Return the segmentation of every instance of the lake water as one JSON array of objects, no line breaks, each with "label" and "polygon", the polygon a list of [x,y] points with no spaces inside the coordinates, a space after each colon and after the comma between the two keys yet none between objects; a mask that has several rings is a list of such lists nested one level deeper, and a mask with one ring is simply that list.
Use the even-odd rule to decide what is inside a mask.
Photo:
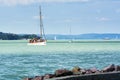
[{"label": "lake water", "polygon": [[99,69],[101,69],[110,64],[113,64],[120,65],[120,42],[118,41],[87,41],[85,42],[81,40],[79,43],[79,41],[74,43],[60,42],[48,42],[46,46],[29,46],[27,45],[27,41],[21,40],[5,41],[1,40],[0,43],[0,80],[21,80],[25,77],[29,76],[29,77],[47,74],[48,73],[54,73],[55,70],[58,69],[64,68],[71,69],[75,66],[78,66],[82,68],[88,68],[95,67]]}]

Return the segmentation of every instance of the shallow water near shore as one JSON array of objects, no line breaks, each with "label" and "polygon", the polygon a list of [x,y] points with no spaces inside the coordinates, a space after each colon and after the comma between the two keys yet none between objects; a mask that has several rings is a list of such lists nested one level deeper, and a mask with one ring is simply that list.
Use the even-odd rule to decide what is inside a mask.
[{"label": "shallow water near shore", "polygon": [[5,41],[1,40],[0,43],[0,80],[21,80],[25,77],[29,76],[29,77],[47,74],[48,73],[54,73],[55,70],[58,69],[64,68],[71,69],[75,66],[79,66],[83,68],[88,68],[95,67],[99,69],[101,69],[106,66],[113,63],[117,65],[120,65],[120,42],[118,41],[101,42],[97,41],[98,40],[91,42],[92,41],[81,42],[83,41],[71,43],[65,42],[48,42],[46,46],[29,46],[27,45],[27,41],[21,40]]}]

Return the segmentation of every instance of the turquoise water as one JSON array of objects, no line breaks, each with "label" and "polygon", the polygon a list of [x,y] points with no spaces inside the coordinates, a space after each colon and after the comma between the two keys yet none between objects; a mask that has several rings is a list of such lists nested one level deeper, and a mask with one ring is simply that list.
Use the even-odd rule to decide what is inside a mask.
[{"label": "turquoise water", "polygon": [[27,41],[22,40],[14,41],[2,41],[1,39],[0,44],[0,80],[21,80],[25,77],[28,76],[30,77],[39,75],[43,75],[47,73],[54,73],[55,70],[58,69],[64,68],[71,69],[75,66],[79,66],[83,68],[87,68],[96,67],[99,69],[101,69],[106,66],[113,63],[119,65],[120,65],[120,42],[118,41],[110,41],[106,42],[102,41],[92,41],[94,42],[88,41],[84,42],[80,41],[74,43],[60,42],[54,43],[56,42],[48,42],[46,46],[29,46],[27,45]]}]

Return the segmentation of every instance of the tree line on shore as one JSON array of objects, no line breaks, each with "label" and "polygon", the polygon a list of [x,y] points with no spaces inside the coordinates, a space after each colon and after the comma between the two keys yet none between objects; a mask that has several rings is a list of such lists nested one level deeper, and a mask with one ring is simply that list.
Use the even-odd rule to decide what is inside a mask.
[{"label": "tree line on shore", "polygon": [[0,39],[3,40],[14,40],[27,39],[38,38],[38,36],[34,34],[25,34],[23,35],[10,33],[6,33],[0,32]]},{"label": "tree line on shore", "polygon": [[[55,38],[59,40],[62,39],[120,39],[120,34],[112,33],[106,33],[102,34],[94,33],[91,33],[87,34],[83,34],[73,35],[69,35],[65,34],[67,35],[61,34],[47,34],[46,37],[48,40],[55,40]],[[0,32],[0,39],[3,40],[15,40],[26,39],[39,38],[38,34],[21,34],[7,33]]]}]

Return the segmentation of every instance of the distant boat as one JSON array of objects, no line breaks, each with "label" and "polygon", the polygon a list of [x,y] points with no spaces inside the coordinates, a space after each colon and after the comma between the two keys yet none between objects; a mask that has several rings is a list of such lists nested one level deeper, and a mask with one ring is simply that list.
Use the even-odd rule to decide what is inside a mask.
[{"label": "distant boat", "polygon": [[40,38],[39,39],[37,38],[30,39],[28,45],[46,45],[46,40],[44,30],[42,19],[41,6],[39,7],[40,11],[40,15],[39,13],[40,17]]}]

